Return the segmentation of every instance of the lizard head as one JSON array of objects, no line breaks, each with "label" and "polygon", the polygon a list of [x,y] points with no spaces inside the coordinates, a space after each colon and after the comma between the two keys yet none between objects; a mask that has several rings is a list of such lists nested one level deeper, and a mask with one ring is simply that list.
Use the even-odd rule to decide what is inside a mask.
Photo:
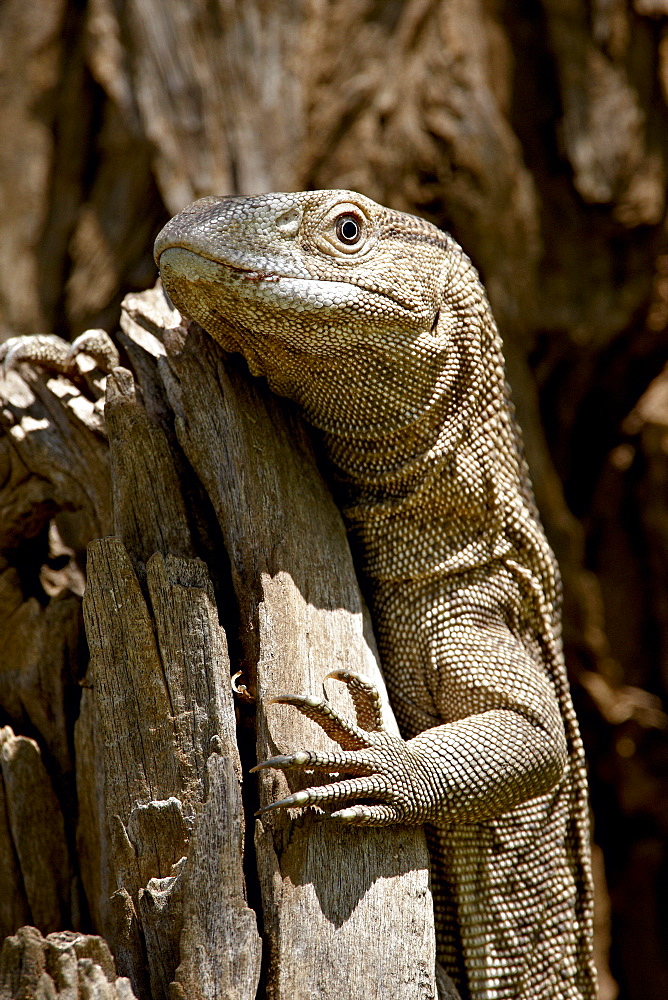
[{"label": "lizard head", "polygon": [[180,310],[201,325],[228,350],[243,353],[253,374],[265,374],[273,390],[300,403],[313,423],[334,432],[342,428],[363,428],[383,434],[416,421],[435,396],[456,383],[460,399],[468,377],[476,381],[475,362],[480,355],[484,330],[489,324],[489,310],[475,271],[453,239],[424,220],[383,207],[352,191],[310,191],[200,199],[175,216],[158,235],[154,251],[165,289]]}]

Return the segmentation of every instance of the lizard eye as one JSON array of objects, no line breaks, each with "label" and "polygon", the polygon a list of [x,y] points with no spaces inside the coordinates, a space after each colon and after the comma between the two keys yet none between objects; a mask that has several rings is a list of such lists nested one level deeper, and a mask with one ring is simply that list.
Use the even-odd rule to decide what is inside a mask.
[{"label": "lizard eye", "polygon": [[376,225],[372,216],[362,207],[352,202],[337,202],[322,216],[315,219],[310,230],[306,227],[306,234],[320,251],[337,260],[343,262],[346,258],[352,263],[365,258],[375,245],[377,241]]},{"label": "lizard eye", "polygon": [[347,213],[342,215],[336,220],[335,229],[338,239],[347,246],[352,246],[358,243],[361,239],[362,231],[360,220],[353,215]]}]

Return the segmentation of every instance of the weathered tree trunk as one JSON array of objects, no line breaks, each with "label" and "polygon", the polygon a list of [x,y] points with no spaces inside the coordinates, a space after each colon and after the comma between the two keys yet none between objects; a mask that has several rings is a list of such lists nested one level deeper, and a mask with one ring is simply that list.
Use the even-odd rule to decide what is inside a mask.
[{"label": "weathered tree trunk", "polygon": [[[668,390],[668,246],[665,197],[668,172],[668,6],[664,0],[362,0],[193,3],[189,0],[5,0],[0,13],[0,337],[51,332],[69,338],[92,326],[116,331],[122,295],[154,284],[151,240],[166,217],[200,195],[331,186],[356,188],[386,204],[420,213],[453,232],[480,269],[506,342],[509,370],[541,512],[564,574],[567,655],[589,757],[595,822],[603,999],[617,993],[604,965],[608,934],[622,1000],[662,1000],[668,994],[667,921],[660,894],[668,869],[665,700],[668,695]],[[57,371],[10,370],[0,384],[0,726],[0,932],[8,936],[32,921],[44,936],[65,929],[104,934],[122,971],[132,971],[135,994],[186,996],[254,981],[257,969],[255,914],[261,913],[266,950],[259,993],[295,989],[290,940],[304,950],[299,970],[326,969],[328,947],[342,975],[360,972],[348,940],[383,914],[379,929],[412,947],[400,904],[387,931],[381,856],[372,834],[350,838],[350,865],[364,866],[370,889],[328,895],[338,875],[317,859],[323,824],[272,819],[253,845],[254,782],[237,783],[255,757],[254,706],[229,700],[224,625],[232,663],[258,700],[259,754],[297,743],[291,714],[262,700],[283,685],[320,692],[321,677],[342,660],[374,668],[375,655],[336,516],[317,477],[303,473],[307,446],[292,417],[263,453],[259,436],[284,410],[264,401],[196,330],[188,338],[159,297],[129,297],[121,324],[124,367],[111,378],[105,423],[103,373],[83,357]],[[33,969],[21,990],[64,969],[83,995],[115,974],[98,946],[20,932],[0,958],[0,996],[11,995],[23,959]],[[392,884],[420,909],[424,849],[397,832]],[[292,502],[306,506],[309,531],[318,513],[328,542],[309,544]],[[244,962],[230,964],[229,939],[247,942]],[[377,946],[374,984],[382,988],[385,949]],[[89,664],[81,603],[85,577]],[[243,873],[238,852],[242,838],[248,849]],[[323,737],[302,722],[311,743]]]}]

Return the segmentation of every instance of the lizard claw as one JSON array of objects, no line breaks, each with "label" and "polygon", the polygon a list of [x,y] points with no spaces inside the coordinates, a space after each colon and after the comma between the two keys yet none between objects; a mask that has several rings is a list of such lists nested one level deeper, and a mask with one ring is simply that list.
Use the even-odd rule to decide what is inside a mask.
[{"label": "lizard claw", "polygon": [[381,800],[382,806],[360,804],[337,810],[331,815],[343,822],[368,824],[377,823],[394,823],[400,821],[406,815],[399,802],[394,802],[397,796],[395,787],[379,773],[350,778],[323,785],[306,788],[261,808],[255,815],[262,815],[272,810],[285,807],[325,806],[329,804],[352,798],[372,798]]},{"label": "lizard claw", "polygon": [[402,822],[403,817],[398,807],[388,804],[380,805],[357,805],[338,810],[330,814],[330,818],[349,825],[392,825]]},{"label": "lizard claw", "polygon": [[304,790],[295,793],[282,799],[269,804],[256,811],[255,815],[260,816],[278,808],[294,806],[303,806],[309,804],[309,798],[308,791]]},{"label": "lizard claw", "polygon": [[275,809],[294,807],[338,805],[343,799],[358,799],[354,804],[329,813],[330,817],[342,823],[361,825],[389,825],[401,822],[420,822],[424,820],[419,778],[420,764],[402,739],[386,731],[383,726],[381,700],[377,688],[361,675],[342,669],[336,669],[326,676],[344,682],[351,694],[357,718],[357,724],[350,722],[331,705],[327,697],[282,695],[267,699],[268,703],[291,705],[318,724],[342,748],[329,752],[301,750],[288,754],[277,755],[253,767],[252,772],[273,768],[284,771],[304,769],[336,772],[337,780],[324,785],[308,787],[261,808],[256,815],[261,816]]},{"label": "lizard claw", "polygon": [[70,366],[67,360],[68,343],[57,336],[51,335],[12,336],[0,346],[0,360],[2,364],[2,371],[4,375],[17,367],[20,363],[25,363],[43,366],[59,373],[65,373],[69,371]]},{"label": "lizard claw", "polygon": [[299,751],[292,754],[274,756],[256,765],[250,769],[250,773],[255,773],[263,769],[274,768],[285,770],[295,766],[303,766],[309,763],[311,755],[306,751]]},{"label": "lizard claw", "polygon": [[119,352],[117,348],[106,331],[102,329],[90,329],[78,336],[71,344],[66,356],[66,362],[71,366],[77,356],[82,353],[87,355],[94,360],[97,367],[106,372],[118,366],[120,361]]},{"label": "lizard claw", "polygon": [[349,753],[343,752],[322,752],[301,750],[290,754],[278,755],[256,765],[251,769],[250,773],[255,773],[266,768],[273,768],[285,771],[295,768],[316,769],[331,771],[342,771],[350,774],[365,775],[374,773],[375,767]]},{"label": "lizard claw", "polygon": [[334,740],[344,749],[359,749],[373,745],[369,735],[373,733],[384,732],[381,698],[377,688],[365,676],[343,669],[335,669],[325,676],[324,680],[331,679],[339,680],[346,684],[353,700],[357,724],[352,723],[332,707],[325,692],[322,699],[314,696],[288,695],[280,695],[267,699],[267,704],[289,704],[314,721]]},{"label": "lizard claw", "polygon": [[[393,825],[403,820],[401,810],[390,804],[382,804],[380,805],[356,805],[337,810],[329,814],[329,818],[347,825]],[[310,800],[309,789],[302,792],[298,792],[269,804],[256,811],[255,816],[259,817],[277,809],[314,804]]]},{"label": "lizard claw", "polygon": [[5,375],[23,363],[44,369],[48,372],[63,375],[74,382],[80,380],[90,381],[89,377],[94,368],[98,368],[104,372],[108,372],[119,364],[119,352],[108,334],[103,329],[91,329],[77,337],[71,344],[56,335],[34,335],[13,337],[4,342],[0,347],[1,372]]},{"label": "lizard claw", "polygon": [[384,727],[382,713],[382,702],[378,688],[362,675],[345,669],[335,669],[326,675],[325,680],[330,678],[339,680],[347,685],[354,704],[358,726],[368,731],[382,731]]},{"label": "lizard claw", "polygon": [[313,696],[287,695],[281,695],[267,699],[266,704],[280,704],[291,705],[297,708],[302,714],[316,722],[323,730],[329,736],[344,749],[360,749],[372,745],[367,732],[359,726],[352,723],[340,714],[329,702],[326,697],[318,698]]}]

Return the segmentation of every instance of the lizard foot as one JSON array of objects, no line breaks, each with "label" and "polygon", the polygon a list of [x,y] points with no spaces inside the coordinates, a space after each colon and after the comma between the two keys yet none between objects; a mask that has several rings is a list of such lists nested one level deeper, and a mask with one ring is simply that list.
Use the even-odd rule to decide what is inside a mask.
[{"label": "lizard foot", "polygon": [[71,344],[55,335],[41,335],[19,336],[8,339],[0,347],[0,358],[3,374],[24,363],[45,368],[50,371],[72,376],[80,375],[77,365],[79,355],[85,354],[103,371],[107,372],[119,364],[119,352],[109,336],[103,329],[91,329],[80,335]]},{"label": "lizard foot", "polygon": [[349,824],[366,825],[387,825],[403,822],[422,822],[417,779],[419,764],[403,739],[386,731],[383,725],[380,696],[375,686],[362,676],[343,670],[336,670],[326,676],[346,683],[353,699],[357,721],[353,723],[336,711],[325,697],[286,695],[272,698],[269,703],[290,704],[317,723],[342,749],[338,751],[326,752],[301,750],[273,757],[252,768],[252,773],[267,768],[286,770],[302,769],[330,771],[349,776],[328,784],[306,788],[260,809],[256,815],[261,815],[274,809],[298,806],[329,805],[352,799],[364,800],[330,813],[330,817]]}]

